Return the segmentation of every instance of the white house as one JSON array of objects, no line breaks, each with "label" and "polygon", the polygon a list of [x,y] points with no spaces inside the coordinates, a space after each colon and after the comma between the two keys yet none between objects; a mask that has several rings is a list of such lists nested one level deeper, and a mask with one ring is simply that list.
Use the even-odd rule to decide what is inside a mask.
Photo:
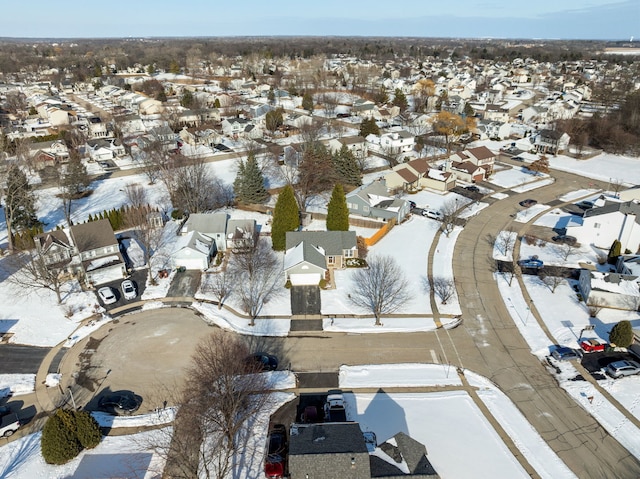
[{"label": "white house", "polygon": [[380,136],[380,145],[383,151],[402,152],[404,153],[412,151],[415,143],[415,136],[404,130],[394,132],[386,133]]},{"label": "white house", "polygon": [[568,224],[567,229],[567,234],[574,236],[580,243],[593,245],[604,249],[609,249],[615,240],[620,241],[623,253],[626,249],[634,253],[640,251],[640,201],[634,200],[622,203],[607,203],[603,206],[590,209],[584,212],[581,224]]},{"label": "white house", "polygon": [[579,288],[584,301],[587,303],[597,298],[605,303],[606,307],[611,307],[619,309],[636,311],[640,305],[640,291],[636,276],[630,276],[617,273],[606,273],[582,269],[579,278]]},{"label": "white house", "polygon": [[215,254],[215,244],[212,239],[195,231],[191,231],[185,235],[178,238],[171,254],[171,260],[174,268],[182,267],[192,270],[205,270],[209,268],[210,261]]}]

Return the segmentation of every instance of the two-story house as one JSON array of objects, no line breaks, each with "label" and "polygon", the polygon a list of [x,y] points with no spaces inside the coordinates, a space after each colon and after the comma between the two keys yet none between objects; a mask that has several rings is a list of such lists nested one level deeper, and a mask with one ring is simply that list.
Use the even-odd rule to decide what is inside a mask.
[{"label": "two-story house", "polygon": [[56,270],[61,274],[76,274],[72,262],[75,252],[74,246],[66,234],[63,230],[55,230],[40,234],[34,237],[37,254],[43,259],[45,265],[52,270]]},{"label": "two-story house", "polygon": [[448,159],[453,163],[463,163],[468,162],[484,170],[484,177],[490,177],[493,173],[494,165],[496,157],[494,153],[485,146],[479,146],[481,147],[472,148],[452,154]]},{"label": "two-story house", "polygon": [[119,249],[119,245],[108,219],[95,221],[71,226],[70,231],[79,259],[78,272],[81,280],[90,285],[98,285],[126,277],[127,272],[125,263]]},{"label": "two-story house", "polygon": [[415,143],[415,136],[404,130],[394,132],[386,133],[380,136],[380,145],[383,151],[387,151],[395,153],[401,152],[406,153],[413,150]]},{"label": "two-story house", "polygon": [[410,205],[408,201],[393,197],[388,191],[385,179],[381,178],[371,183],[360,186],[346,195],[347,206],[351,214],[388,221],[392,219],[399,223],[410,213]]},{"label": "two-story house", "polygon": [[570,140],[569,134],[554,130],[544,129],[539,132],[535,139],[534,145],[537,152],[543,154],[548,154],[557,155],[567,150]]}]

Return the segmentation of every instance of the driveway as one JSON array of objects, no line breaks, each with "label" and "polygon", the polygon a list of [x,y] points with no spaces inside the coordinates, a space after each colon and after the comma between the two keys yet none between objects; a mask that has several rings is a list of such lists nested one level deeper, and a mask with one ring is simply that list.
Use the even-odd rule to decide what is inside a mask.
[{"label": "driveway", "polygon": [[320,290],[318,286],[305,285],[307,286],[292,286],[290,290],[292,315],[317,315],[321,314],[321,299]]},{"label": "driveway", "polygon": [[182,297],[194,297],[200,283],[202,273],[198,270],[187,270],[183,272],[177,272],[174,276],[167,294],[168,298],[175,297],[173,298]]},{"label": "driveway", "polygon": [[103,287],[110,287],[114,290],[117,300],[115,303],[109,305],[105,305],[98,299],[99,303],[104,306],[107,311],[138,301],[145,289],[148,272],[147,268],[139,270],[133,272],[129,279],[133,282],[137,292],[137,297],[133,300],[126,300],[122,293],[121,286],[122,280],[118,280],[96,286],[96,297],[97,295],[97,290]]},{"label": "driveway", "polygon": [[37,347],[33,346],[12,344],[0,344],[0,374],[36,374],[42,361],[50,350],[50,348]]}]

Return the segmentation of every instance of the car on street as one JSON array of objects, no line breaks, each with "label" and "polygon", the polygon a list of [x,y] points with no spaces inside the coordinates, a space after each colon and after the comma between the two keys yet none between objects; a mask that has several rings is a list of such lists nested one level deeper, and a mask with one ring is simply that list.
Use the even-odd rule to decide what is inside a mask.
[{"label": "car on street", "polygon": [[142,402],[142,398],[129,391],[117,391],[106,394],[99,399],[98,405],[99,409],[105,412],[116,415],[129,415],[138,410]]},{"label": "car on street", "polygon": [[538,269],[543,268],[544,264],[542,260],[535,258],[528,258],[530,259],[526,259],[518,261],[518,265],[523,268],[525,268]]},{"label": "car on street", "polygon": [[468,191],[478,193],[480,192],[480,190],[477,186],[473,185],[468,185],[470,186],[465,186],[464,189],[466,189]]},{"label": "car on street", "polygon": [[605,350],[606,344],[596,339],[585,339],[580,342],[580,346],[584,352],[600,352]]},{"label": "car on street", "polygon": [[619,378],[625,376],[640,374],[640,365],[638,362],[630,360],[619,360],[611,363],[605,367],[605,372],[613,378]]},{"label": "car on street", "polygon": [[283,424],[275,424],[269,433],[267,440],[267,454],[265,460],[265,474],[268,479],[280,479],[285,477],[285,466],[287,454],[287,446],[286,429]]},{"label": "car on street", "polygon": [[571,348],[563,346],[559,346],[551,352],[551,356],[555,359],[559,361],[579,360],[583,357],[581,351]]},{"label": "car on street", "polygon": [[519,205],[526,208],[531,207],[537,204],[537,200],[531,199],[526,199],[519,202]]},{"label": "car on street", "polygon": [[253,354],[247,358],[247,363],[251,366],[258,365],[262,371],[273,371],[277,369],[278,365],[278,360],[276,356],[263,352],[258,352]]},{"label": "car on street", "polygon": [[0,420],[0,437],[9,437],[15,433],[22,425],[16,414],[11,414],[3,416]]},{"label": "car on street", "polygon": [[442,220],[442,215],[443,214],[438,211],[426,209],[422,211],[422,215],[432,219],[441,220]]},{"label": "car on street", "polygon": [[136,298],[137,294],[136,288],[135,287],[132,281],[127,279],[128,280],[124,280],[121,284],[121,288],[123,295],[126,300],[131,300]]},{"label": "car on street", "polygon": [[103,287],[98,290],[98,295],[104,304],[107,305],[115,303],[117,299],[113,290],[109,287]]},{"label": "car on street", "polygon": [[552,241],[558,243],[565,244],[574,245],[577,243],[577,239],[575,237],[567,235],[557,235],[552,237]]}]

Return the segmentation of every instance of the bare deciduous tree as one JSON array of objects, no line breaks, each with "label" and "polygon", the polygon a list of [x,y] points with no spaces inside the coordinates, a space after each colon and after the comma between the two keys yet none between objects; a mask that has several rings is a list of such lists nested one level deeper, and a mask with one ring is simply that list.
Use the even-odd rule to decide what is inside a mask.
[{"label": "bare deciduous tree", "polygon": [[578,253],[579,249],[575,244],[565,243],[557,247],[557,251],[559,252],[561,259],[566,262],[568,258]]},{"label": "bare deciduous tree", "polygon": [[349,297],[354,304],[370,311],[374,314],[376,325],[381,325],[381,315],[392,313],[401,307],[409,298],[407,291],[408,283],[403,272],[393,258],[389,256],[373,256],[368,259],[368,267],[357,270],[353,276],[353,282],[355,286]]},{"label": "bare deciduous tree", "polygon": [[218,305],[218,309],[221,309],[224,303],[231,295],[237,283],[237,272],[228,267],[224,268],[220,271],[207,275],[205,281],[203,281],[202,291],[205,293],[210,293],[216,300]]},{"label": "bare deciduous tree", "polygon": [[281,266],[276,256],[266,241],[258,239],[253,247],[234,254],[230,266],[237,279],[237,292],[244,311],[250,316],[250,325],[254,326],[256,318],[268,300],[282,292],[281,285],[282,276],[281,271]]},{"label": "bare deciduous tree", "polygon": [[441,228],[444,233],[448,237],[453,230],[455,226],[456,221],[458,217],[458,206],[456,201],[449,200],[443,204],[440,210],[442,215],[441,222]]},{"label": "bare deciduous tree", "polygon": [[456,291],[455,286],[454,280],[450,278],[440,277],[434,277],[432,281],[431,288],[433,289],[434,293],[440,300],[442,304],[447,304],[447,301],[452,298]]},{"label": "bare deciduous tree", "polygon": [[144,206],[148,204],[146,190],[138,183],[131,183],[126,185],[124,189],[125,195],[130,205],[137,208]]},{"label": "bare deciduous tree", "polygon": [[63,263],[57,264],[47,264],[44,257],[36,251],[22,252],[11,257],[16,273],[8,277],[8,281],[13,284],[20,287],[21,292],[27,295],[34,293],[40,290],[47,290],[56,294],[58,304],[62,304],[62,288],[64,283],[62,276],[65,266]]},{"label": "bare deciduous tree", "polygon": [[517,237],[516,233],[510,230],[504,230],[499,233],[496,237],[492,238],[492,243],[498,250],[503,256],[509,256],[513,249]]},{"label": "bare deciduous tree", "polygon": [[553,294],[557,288],[565,279],[565,272],[562,268],[555,266],[545,266],[545,269],[541,272],[540,276],[544,284],[548,286]]},{"label": "bare deciduous tree", "polygon": [[244,477],[246,462],[238,459],[237,455],[242,454],[251,457],[257,453],[253,430],[256,421],[269,400],[268,390],[269,386],[266,375],[260,373],[260,366],[247,361],[250,351],[245,343],[235,335],[222,331],[218,331],[203,339],[197,346],[185,375],[184,386],[177,400],[178,411],[172,435],[166,434],[155,435],[150,445],[166,462],[165,474],[175,479],[213,478]]},{"label": "bare deciduous tree", "polygon": [[594,318],[598,316],[602,309],[608,305],[607,301],[603,298],[597,297],[590,297],[586,303],[590,316],[590,317]]}]

